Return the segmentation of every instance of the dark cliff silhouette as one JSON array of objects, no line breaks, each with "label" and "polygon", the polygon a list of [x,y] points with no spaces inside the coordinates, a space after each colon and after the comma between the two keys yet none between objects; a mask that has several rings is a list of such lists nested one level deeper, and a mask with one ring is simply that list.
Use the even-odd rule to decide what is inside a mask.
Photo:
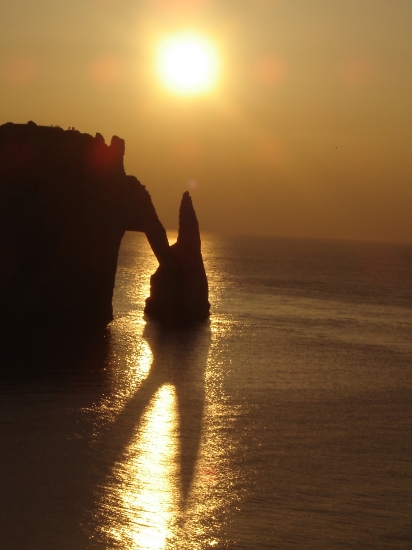
[{"label": "dark cliff silhouette", "polygon": [[112,320],[112,297],[115,279],[118,252],[124,232],[128,230],[145,232],[160,267],[152,278],[151,293],[144,311],[164,324],[190,324],[209,317],[208,287],[200,249],[199,229],[189,194],[185,193],[180,211],[179,237],[176,245],[169,246],[165,230],[159,220],[148,192],[136,178],[125,174],[123,163],[125,145],[123,140],[114,135],[109,146],[99,133],[94,137],[72,129],[65,131],[58,127],[43,127],[31,122],[27,124],[8,123],[0,126],[0,303],[3,319],[18,321],[26,319],[57,323],[75,322],[79,326],[104,326]]}]

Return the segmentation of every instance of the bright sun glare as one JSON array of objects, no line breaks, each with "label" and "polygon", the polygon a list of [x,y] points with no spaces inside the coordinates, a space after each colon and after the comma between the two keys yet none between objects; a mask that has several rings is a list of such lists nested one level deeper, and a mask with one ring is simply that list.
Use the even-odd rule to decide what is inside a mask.
[{"label": "bright sun glare", "polygon": [[218,74],[218,55],[213,43],[200,35],[192,33],[183,33],[168,38],[161,42],[158,52],[157,65],[158,73],[165,87],[175,93],[182,95],[194,95],[207,92],[212,89],[216,82]]}]

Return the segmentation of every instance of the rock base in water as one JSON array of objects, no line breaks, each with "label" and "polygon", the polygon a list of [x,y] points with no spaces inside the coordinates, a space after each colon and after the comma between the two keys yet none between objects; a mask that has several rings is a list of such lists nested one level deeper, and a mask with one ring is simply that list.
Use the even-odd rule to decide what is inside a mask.
[{"label": "rock base in water", "polygon": [[152,275],[150,296],[146,301],[145,313],[165,325],[174,326],[184,326],[203,321],[209,318],[210,306],[208,299],[208,283],[204,267],[201,251],[201,244],[199,226],[189,193],[185,192],[183,196],[179,214],[179,229],[177,242],[170,247],[170,262],[164,265],[160,264],[156,272]]}]

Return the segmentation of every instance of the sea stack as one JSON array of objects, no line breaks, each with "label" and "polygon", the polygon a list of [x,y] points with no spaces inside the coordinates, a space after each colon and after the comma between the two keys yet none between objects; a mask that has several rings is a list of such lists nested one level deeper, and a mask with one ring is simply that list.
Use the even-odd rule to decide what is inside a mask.
[{"label": "sea stack", "polygon": [[[165,300],[163,305],[155,298],[156,306],[146,312],[167,324],[173,319],[190,323],[209,316],[204,306],[207,299],[207,282],[201,258],[199,230],[189,196],[183,199],[181,213],[182,237],[174,247],[169,247],[166,233],[158,218],[149,194],[136,178],[125,174],[123,163],[125,142],[114,135],[109,146],[100,135],[83,134],[72,128],[66,131],[58,127],[44,127],[31,122],[26,124],[8,123],[0,126],[0,307],[3,323],[26,321],[36,323],[90,325],[103,327],[113,319],[112,302],[118,253],[123,235],[127,230],[144,232],[159,262],[159,270],[166,273],[167,285],[177,289],[177,293],[160,293]],[[202,294],[202,298],[194,297],[197,288]]]},{"label": "sea stack", "polygon": [[177,326],[185,326],[205,320],[209,317],[210,305],[208,299],[208,283],[204,267],[201,249],[201,242],[198,222],[189,193],[185,192],[182,198],[179,214],[179,228],[177,242],[170,247],[171,257],[171,262],[167,265],[160,264],[156,272],[152,275],[150,296],[146,301],[145,313],[149,316],[155,318],[165,325]]}]

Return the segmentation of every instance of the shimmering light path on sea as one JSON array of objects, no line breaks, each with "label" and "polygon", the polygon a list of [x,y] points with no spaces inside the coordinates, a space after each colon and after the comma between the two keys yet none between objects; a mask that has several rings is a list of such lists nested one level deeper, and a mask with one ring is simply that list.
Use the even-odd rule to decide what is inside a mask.
[{"label": "shimmering light path on sea", "polygon": [[410,550],[411,480],[412,387],[410,373],[412,361],[412,248],[407,246],[230,237],[203,235],[203,252],[211,290],[212,321],[196,329],[167,331],[141,317],[156,263],[143,235],[129,233],[122,244],[114,298],[115,319],[104,335],[86,341],[22,335],[21,345],[3,345],[0,393],[0,536],[2,550],[134,550],[298,548],[328,550],[336,548]]}]

